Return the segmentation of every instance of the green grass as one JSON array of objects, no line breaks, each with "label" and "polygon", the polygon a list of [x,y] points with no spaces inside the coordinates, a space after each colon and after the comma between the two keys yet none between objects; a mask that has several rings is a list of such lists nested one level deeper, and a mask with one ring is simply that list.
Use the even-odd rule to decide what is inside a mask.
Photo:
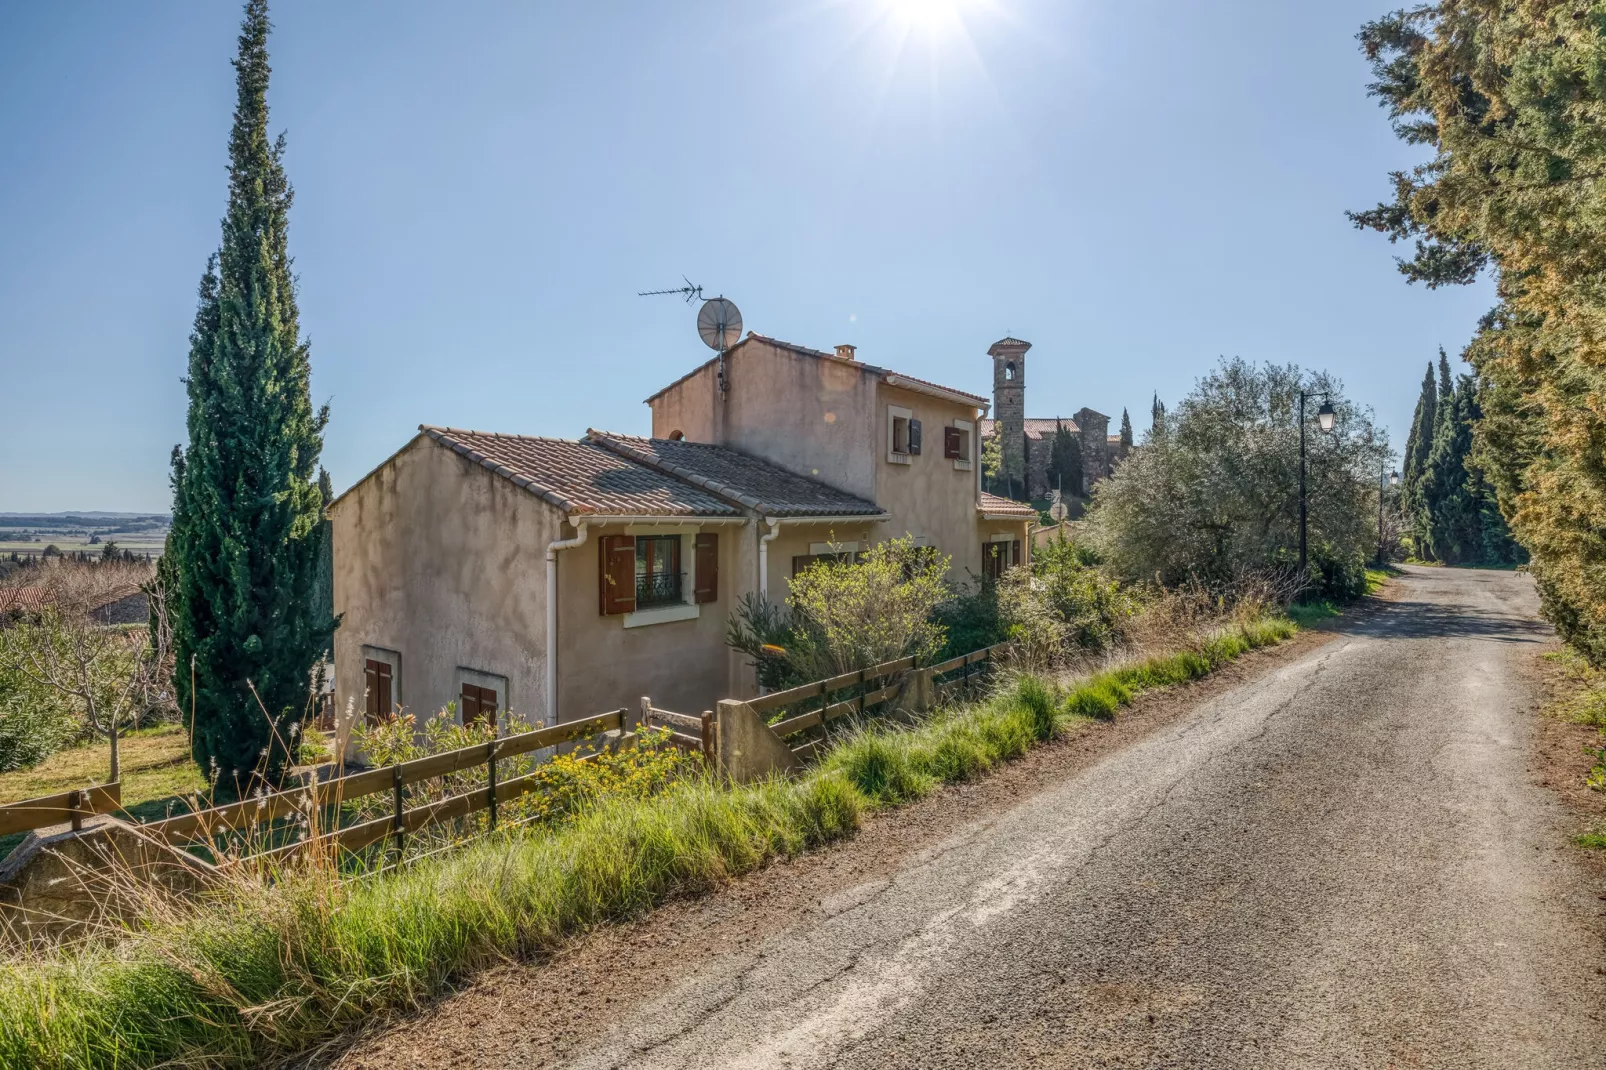
[{"label": "green grass", "polygon": [[[123,815],[142,821],[158,820],[183,808],[182,798],[210,790],[206,780],[190,757],[187,733],[181,726],[169,724],[124,734],[120,741]],[[103,740],[58,752],[32,767],[0,774],[0,803],[16,802],[106,782],[109,774],[109,744]],[[0,858],[4,857],[26,834],[0,837]]]},{"label": "green grass", "polygon": [[1590,849],[1606,850],[1606,831],[1597,831],[1581,835],[1575,838],[1575,843],[1579,846]]},{"label": "green grass", "polygon": [[710,889],[729,877],[850,835],[867,812],[917,799],[941,785],[973,779],[1058,734],[1112,715],[1141,692],[1194,679],[1250,650],[1289,638],[1297,627],[1288,619],[1266,619],[1220,631],[1193,650],[1125,665],[1061,687],[1023,676],[982,704],[942,711],[912,729],[867,726],[844,740],[804,777],[727,790],[707,779],[681,784],[651,799],[607,799],[565,825],[538,832],[505,832],[390,874],[338,884],[322,873],[287,875],[272,886],[243,882],[187,916],[134,931],[112,944],[61,949],[0,962],[0,1067],[142,1067],[174,1063],[245,1067],[294,1053],[386,1013],[410,1010],[482,966],[553,951],[570,935],[615,919],[638,916],[666,898]]}]

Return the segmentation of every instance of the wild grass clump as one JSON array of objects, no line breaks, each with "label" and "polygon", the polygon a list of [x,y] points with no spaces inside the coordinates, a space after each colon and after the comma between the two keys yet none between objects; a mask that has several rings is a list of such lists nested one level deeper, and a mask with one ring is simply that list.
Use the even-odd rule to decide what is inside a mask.
[{"label": "wild grass clump", "polygon": [[858,827],[865,800],[840,777],[818,776],[727,791],[709,779],[680,784],[651,799],[609,798],[557,831],[500,833],[456,852],[374,879],[335,884],[323,873],[293,875],[271,887],[244,884],[170,925],[137,933],[113,946],[77,946],[0,964],[0,1067],[136,1067],[180,1061],[243,1066],[309,1046],[379,1013],[414,1007],[456,978],[507,957],[551,952],[566,936],[606,921],[639,914],[672,895],[702,890],[732,875],[841,837]]}]

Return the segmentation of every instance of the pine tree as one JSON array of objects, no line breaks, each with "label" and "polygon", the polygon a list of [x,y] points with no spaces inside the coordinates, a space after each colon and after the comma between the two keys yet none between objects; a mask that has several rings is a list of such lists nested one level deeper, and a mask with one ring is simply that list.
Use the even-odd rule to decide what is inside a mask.
[{"label": "pine tree", "polygon": [[1128,451],[1134,444],[1133,429],[1127,409],[1123,407],[1120,428],[1120,442],[1123,449]]},{"label": "pine tree", "polygon": [[230,140],[230,188],[220,247],[203,274],[189,357],[188,449],[173,451],[174,519],[171,533],[174,591],[175,690],[181,711],[194,710],[194,758],[205,769],[215,767],[223,784],[247,784],[255,771],[275,780],[287,759],[290,730],[307,708],[311,670],[329,644],[333,623],[313,602],[313,586],[322,549],[321,498],[314,477],[328,410],[314,411],[310,401],[308,347],[301,337],[286,231],[293,194],[282,167],[284,140],[269,140],[266,95],[269,77],[267,0],[248,0],[235,62],[238,98]]},{"label": "pine tree", "polygon": [[1440,346],[1438,364],[1438,374],[1439,378],[1438,393],[1438,399],[1440,403],[1450,403],[1454,397],[1456,392],[1452,378],[1449,363],[1444,349]]}]

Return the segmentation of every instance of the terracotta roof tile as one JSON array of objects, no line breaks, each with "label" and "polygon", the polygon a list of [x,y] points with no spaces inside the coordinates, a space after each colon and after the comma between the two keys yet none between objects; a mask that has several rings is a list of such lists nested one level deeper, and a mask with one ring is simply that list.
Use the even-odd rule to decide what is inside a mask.
[{"label": "terracotta roof tile", "polygon": [[1027,504],[985,492],[982,492],[977,511],[987,514],[1005,514],[1019,516],[1024,519],[1036,518],[1038,514],[1036,510]]},{"label": "terracotta roof tile", "polygon": [[442,445],[496,473],[569,513],[636,516],[741,516],[737,507],[703,490],[592,443],[528,436],[510,435],[421,425],[420,431]]},{"label": "terracotta roof tile", "polygon": [[[1062,424],[1069,433],[1079,433],[1080,428],[1076,421],[1067,417],[1060,418],[1028,418],[1024,421],[1025,433],[1029,438],[1040,439],[1053,435],[1056,431],[1056,426]],[[979,420],[979,432],[982,437],[987,437],[995,433],[997,421],[992,419]]]},{"label": "terracotta roof tile", "polygon": [[772,516],[878,516],[884,511],[876,504],[739,451],[711,444],[617,435],[591,430],[587,438],[633,461],[691,483],[718,496]]}]

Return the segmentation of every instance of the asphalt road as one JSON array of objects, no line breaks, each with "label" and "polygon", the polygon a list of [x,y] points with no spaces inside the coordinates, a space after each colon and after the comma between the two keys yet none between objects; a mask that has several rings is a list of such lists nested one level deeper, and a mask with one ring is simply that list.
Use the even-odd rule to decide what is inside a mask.
[{"label": "asphalt road", "polygon": [[1527,577],[1508,573],[1412,568],[1393,604],[1352,624],[1310,654],[1213,699],[1164,730],[960,833],[884,880],[843,892],[817,921],[704,965],[583,1048],[571,1067],[1592,1067],[1606,1066],[1606,983],[1601,900],[1564,833],[1560,805],[1527,773],[1535,704],[1528,663],[1550,633],[1535,620],[1536,601]]}]

